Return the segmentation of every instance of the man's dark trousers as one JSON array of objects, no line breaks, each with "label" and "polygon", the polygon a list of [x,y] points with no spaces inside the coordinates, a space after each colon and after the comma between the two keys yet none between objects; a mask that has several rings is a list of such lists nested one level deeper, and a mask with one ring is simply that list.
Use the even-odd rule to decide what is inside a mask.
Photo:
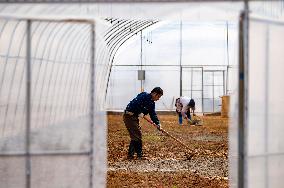
[{"label": "man's dark trousers", "polygon": [[136,157],[141,158],[143,154],[142,151],[142,135],[141,128],[139,124],[139,120],[137,115],[131,115],[124,113],[123,118],[124,123],[129,133],[131,140],[129,145],[128,154],[128,158],[133,158],[133,157],[136,151],[137,155],[138,156]]}]

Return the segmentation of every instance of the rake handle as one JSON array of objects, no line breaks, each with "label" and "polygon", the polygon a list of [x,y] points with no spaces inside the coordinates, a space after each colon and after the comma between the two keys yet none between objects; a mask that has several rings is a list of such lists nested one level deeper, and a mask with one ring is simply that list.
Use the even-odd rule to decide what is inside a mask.
[{"label": "rake handle", "polygon": [[[162,129],[160,129],[158,130],[164,133],[164,134],[170,137],[179,143],[186,148],[191,152],[193,151],[186,145],[178,139],[170,134],[166,131]],[[157,125],[155,124],[150,120],[144,117],[145,120],[149,122],[149,123],[157,128]]]}]

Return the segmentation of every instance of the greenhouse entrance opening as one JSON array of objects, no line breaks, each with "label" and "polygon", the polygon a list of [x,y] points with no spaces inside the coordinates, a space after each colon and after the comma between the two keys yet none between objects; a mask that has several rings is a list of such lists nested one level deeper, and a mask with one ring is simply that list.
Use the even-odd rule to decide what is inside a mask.
[{"label": "greenhouse entrance opening", "polygon": [[[111,60],[111,72],[109,76],[106,100],[106,105],[108,113],[108,170],[107,183],[109,187],[133,185],[139,185],[143,187],[171,186],[184,187],[188,186],[207,187],[229,187],[228,153],[229,143],[229,123],[231,119],[230,112],[230,100],[238,95],[238,91],[239,39],[239,23],[240,9],[228,17],[224,15],[223,19],[216,18],[206,11],[208,7],[204,4],[200,10],[210,17],[205,16],[201,18],[193,11],[183,11],[178,15],[158,19],[148,18],[154,22],[141,29],[137,28],[129,40],[123,42]],[[127,160],[130,138],[122,118],[126,105],[142,91],[149,92],[157,85],[164,90],[164,94],[156,103],[156,111],[163,127],[167,132],[188,146],[190,150],[175,140],[159,131],[143,119],[139,120],[142,132],[143,153],[146,159],[141,161],[134,154],[134,160]],[[181,123],[176,112],[175,101],[182,96],[186,96],[195,100],[195,118],[192,113],[192,119],[197,118],[201,119],[201,126],[190,125],[185,118]],[[141,21],[138,13],[139,20],[112,20],[112,31],[116,30],[119,36],[126,31],[133,31],[131,24]],[[190,160],[187,156],[188,152],[196,154]],[[196,178],[199,183],[194,184]],[[154,10],[149,6],[149,11]],[[167,15],[161,10],[161,14]]]}]

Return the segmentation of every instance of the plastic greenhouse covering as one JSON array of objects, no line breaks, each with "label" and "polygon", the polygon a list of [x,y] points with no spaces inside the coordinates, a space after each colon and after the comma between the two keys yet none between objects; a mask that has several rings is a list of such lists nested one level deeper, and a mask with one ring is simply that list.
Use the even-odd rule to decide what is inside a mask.
[{"label": "plastic greenhouse covering", "polygon": [[[38,187],[88,187],[90,183],[89,177],[93,178],[94,186],[104,184],[104,168],[105,154],[105,120],[103,114],[103,95],[94,95],[92,91],[103,90],[106,86],[106,78],[101,75],[108,73],[107,58],[107,52],[104,45],[99,37],[95,37],[100,31],[99,26],[95,26],[91,21],[77,20],[68,21],[62,20],[40,20],[8,19],[2,18],[1,23],[1,45],[0,54],[1,52],[1,139],[0,146],[2,155],[12,156],[1,158],[1,168],[9,169],[1,172],[1,186],[8,187],[20,187],[26,184],[25,171],[25,155],[31,155],[30,159],[32,176],[30,185]],[[93,45],[101,46],[99,50],[94,50]],[[27,148],[31,154],[26,154]],[[97,63],[93,61],[96,57]],[[96,150],[96,155],[92,154]]]},{"label": "plastic greenhouse covering", "polygon": [[284,45],[284,39],[283,35],[284,29],[284,22],[280,22],[272,21],[267,19],[251,18],[249,23],[251,28],[250,33],[250,44],[249,51],[250,55],[249,62],[249,87],[251,91],[249,94],[248,123],[248,147],[247,159],[248,161],[248,187],[280,187],[282,183],[280,176],[284,175],[283,162],[284,142],[282,134],[284,130],[283,125],[283,106],[284,102],[282,93],[283,89],[283,84],[279,83],[282,77],[283,71],[284,70],[283,61],[284,56],[282,52]]},{"label": "plastic greenhouse covering", "polygon": [[[175,99],[180,96],[188,96],[196,100],[196,111],[201,114],[219,112],[221,108],[221,96],[232,95],[231,109],[230,142],[230,187],[238,187],[243,183],[238,180],[240,175],[237,170],[243,165],[246,177],[244,183],[246,187],[282,187],[281,178],[284,174],[283,167],[283,125],[283,85],[281,81],[283,69],[284,20],[283,13],[284,5],[283,1],[253,1],[248,3],[250,10],[249,19],[247,59],[247,78],[245,106],[245,132],[243,148],[239,147],[239,91],[240,33],[240,14],[245,8],[243,1],[230,2],[215,2],[127,3],[60,3],[43,3],[37,0],[27,4],[14,0],[19,3],[0,3],[0,187],[10,188],[29,187],[61,187],[105,187],[107,168],[107,132],[106,111],[122,112],[129,101],[141,91],[149,91],[157,85],[164,89],[164,95],[155,106],[158,111],[173,111]],[[244,150],[244,164],[238,162],[240,149]],[[145,77],[141,79],[137,76],[139,71],[145,71]]]},{"label": "plastic greenhouse covering", "polygon": [[[197,101],[197,111],[202,112],[213,112],[220,111],[220,97],[232,91],[226,84],[226,79],[227,71],[235,65],[237,60],[237,48],[238,44],[237,37],[237,28],[236,23],[220,22],[201,22],[199,23],[170,21],[165,23],[160,23],[160,27],[154,29],[149,31],[146,29],[139,33],[131,40],[127,42],[123,48],[117,52],[116,61],[114,61],[108,89],[108,102],[107,107],[111,110],[123,110],[127,102],[139,91],[147,91],[156,86],[162,87],[165,91],[165,95],[161,98],[161,102],[157,104],[157,109],[171,111],[175,108],[174,103],[175,99],[180,96],[189,96]],[[145,71],[145,80],[137,80],[137,72],[140,69]],[[180,69],[182,69],[182,93],[180,94]],[[202,55],[205,51],[206,56]]]}]

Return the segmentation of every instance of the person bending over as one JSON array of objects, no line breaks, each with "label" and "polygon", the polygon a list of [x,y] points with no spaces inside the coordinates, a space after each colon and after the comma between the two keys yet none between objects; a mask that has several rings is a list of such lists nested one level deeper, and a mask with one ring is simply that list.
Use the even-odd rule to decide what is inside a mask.
[{"label": "person bending over", "polygon": [[183,96],[178,98],[177,97],[175,105],[176,107],[176,111],[178,115],[179,119],[179,124],[182,125],[183,118],[187,120],[190,123],[188,124],[192,124],[191,117],[191,110],[194,116],[195,114],[195,103],[194,99],[190,99],[189,97]]}]

